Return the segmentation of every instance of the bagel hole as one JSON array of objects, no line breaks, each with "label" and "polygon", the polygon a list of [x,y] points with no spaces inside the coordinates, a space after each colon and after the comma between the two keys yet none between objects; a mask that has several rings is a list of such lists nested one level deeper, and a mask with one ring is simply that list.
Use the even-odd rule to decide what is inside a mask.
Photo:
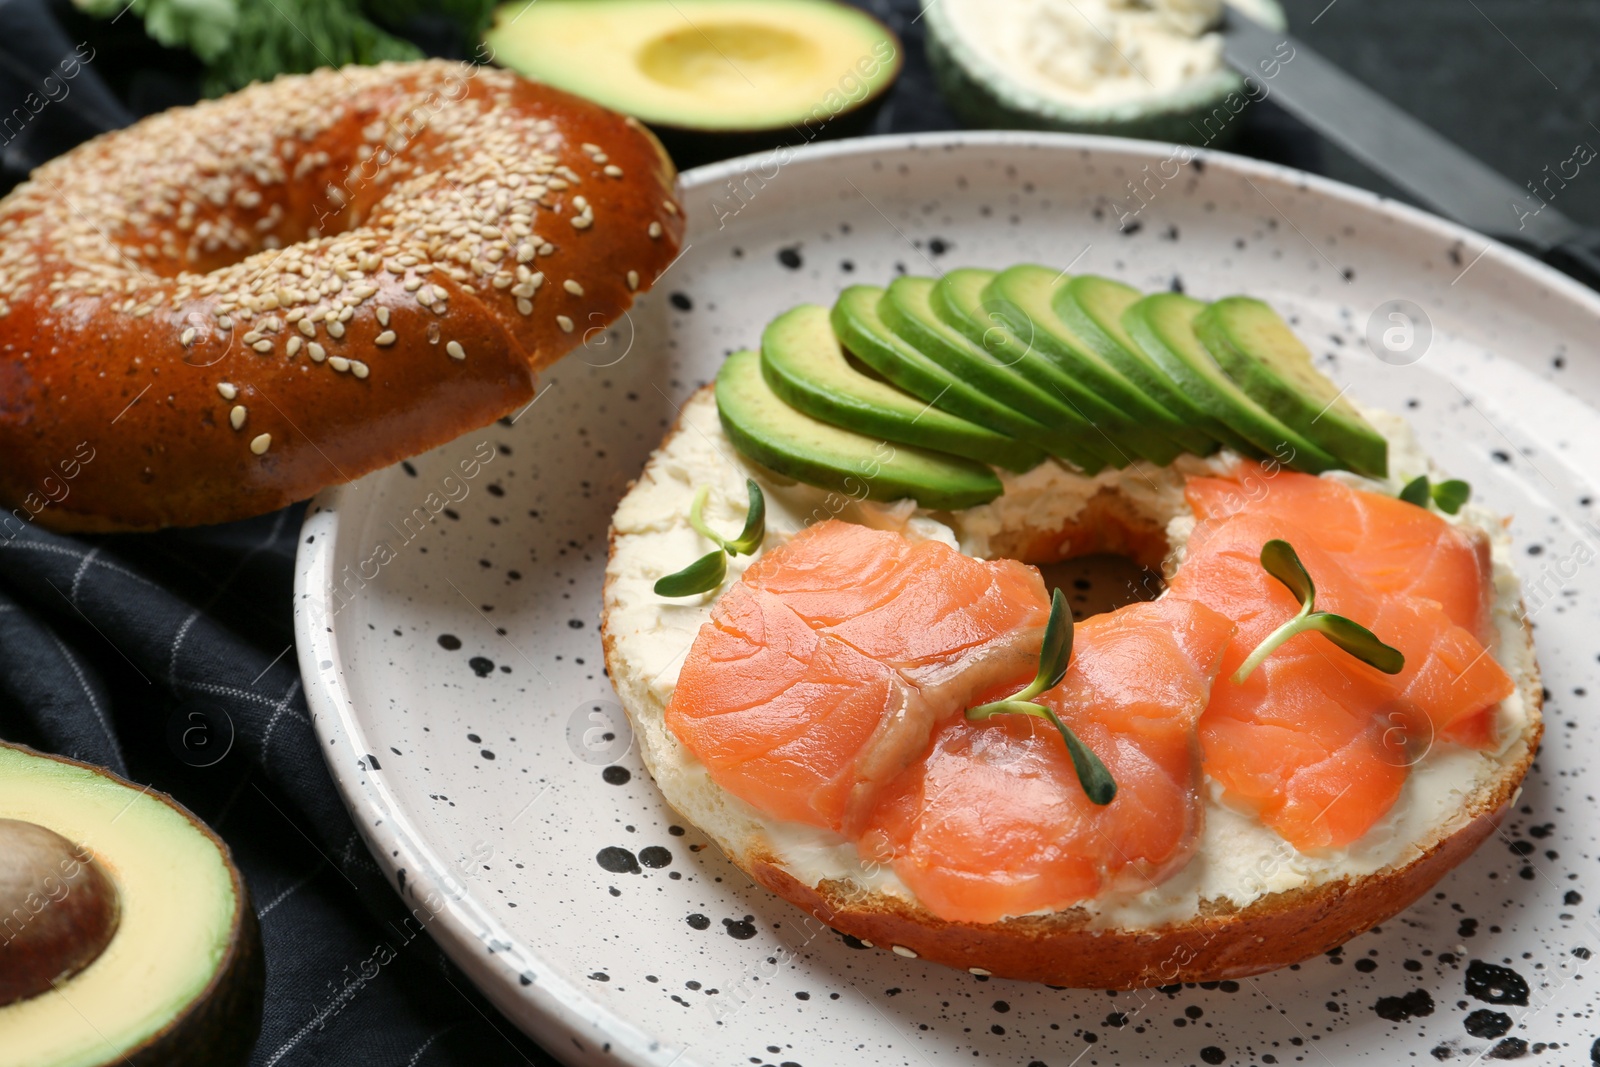
[{"label": "bagel hole", "polygon": [[1096,552],[1038,566],[1047,588],[1052,590],[1059,588],[1065,595],[1076,623],[1100,614],[1108,613],[1129,604],[1154,600],[1166,588],[1161,573],[1130,556],[1106,552]]}]

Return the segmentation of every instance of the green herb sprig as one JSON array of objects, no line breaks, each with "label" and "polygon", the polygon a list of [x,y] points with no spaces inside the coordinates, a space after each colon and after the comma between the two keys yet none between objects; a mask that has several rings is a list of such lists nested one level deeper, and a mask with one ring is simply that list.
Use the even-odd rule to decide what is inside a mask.
[{"label": "green herb sprig", "polygon": [[1320,632],[1338,647],[1386,674],[1398,674],[1404,667],[1404,655],[1398,650],[1384,643],[1369,630],[1344,616],[1315,610],[1316,587],[1293,547],[1286,541],[1274,539],[1264,543],[1260,557],[1262,567],[1301,601],[1300,611],[1266,638],[1246,659],[1231,678],[1236,683],[1241,683],[1282,644],[1303,631]]},{"label": "green herb sprig", "polygon": [[749,503],[744,527],[738,537],[731,540],[722,538],[706,524],[703,513],[711,486],[703,486],[697,491],[689,512],[689,522],[697,532],[719,546],[684,569],[661,578],[654,584],[654,593],[666,597],[680,597],[698,594],[717,588],[726,576],[726,559],[739,554],[753,555],[763,542],[765,531],[765,506],[763,492],[753,480],[747,479]]},{"label": "green herb sprig", "polygon": [[971,708],[965,713],[968,720],[981,721],[997,714],[1024,714],[1046,719],[1057,729],[1066,745],[1081,786],[1091,802],[1101,806],[1111,803],[1117,792],[1116,782],[1104,764],[1075,734],[1048,705],[1034,703],[1033,698],[1058,685],[1066,674],[1073,644],[1073,621],[1066,598],[1059,588],[1054,591],[1036,676],[1024,689],[1008,698]]},{"label": "green herb sprig", "polygon": [[1426,474],[1409,481],[1400,493],[1399,499],[1423,508],[1427,507],[1430,500],[1444,513],[1455,515],[1471,496],[1470,483],[1457,479],[1451,479],[1432,485]]}]

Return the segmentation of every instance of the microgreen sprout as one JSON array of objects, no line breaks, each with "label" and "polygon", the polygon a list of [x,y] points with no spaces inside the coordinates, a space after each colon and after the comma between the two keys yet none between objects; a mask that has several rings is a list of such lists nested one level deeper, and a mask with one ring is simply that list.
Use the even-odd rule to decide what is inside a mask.
[{"label": "microgreen sprout", "polygon": [[1338,647],[1382,672],[1391,675],[1399,673],[1404,667],[1404,656],[1400,651],[1384,643],[1369,630],[1344,616],[1315,610],[1316,591],[1313,581],[1292,546],[1286,541],[1274,539],[1264,543],[1260,557],[1263,568],[1302,602],[1300,611],[1266,638],[1246,659],[1232,677],[1234,683],[1241,683],[1281,645],[1299,633],[1313,631],[1321,633]]},{"label": "microgreen sprout", "polygon": [[1426,509],[1430,500],[1444,513],[1455,515],[1471,496],[1470,483],[1457,479],[1451,479],[1432,485],[1425,474],[1410,481],[1400,492],[1399,499]]},{"label": "microgreen sprout", "polygon": [[974,707],[965,713],[968,720],[981,721],[997,714],[1024,714],[1048,720],[1060,734],[1065,743],[1081,786],[1092,803],[1103,806],[1111,803],[1117,793],[1117,786],[1111,774],[1100,759],[1088,748],[1048,705],[1033,702],[1033,698],[1060,684],[1067,671],[1073,644],[1073,622],[1068,602],[1059,588],[1054,593],[1035,678],[1022,690],[1008,698]]},{"label": "microgreen sprout", "polygon": [[753,480],[747,479],[749,503],[744,527],[738,536],[731,540],[722,538],[709,527],[704,518],[704,508],[710,492],[710,486],[702,486],[696,493],[689,512],[689,523],[696,531],[719,547],[679,571],[661,578],[654,584],[654,593],[666,597],[682,597],[706,592],[719,587],[726,574],[727,558],[741,554],[752,555],[759,549],[765,535],[765,506],[763,492]]}]

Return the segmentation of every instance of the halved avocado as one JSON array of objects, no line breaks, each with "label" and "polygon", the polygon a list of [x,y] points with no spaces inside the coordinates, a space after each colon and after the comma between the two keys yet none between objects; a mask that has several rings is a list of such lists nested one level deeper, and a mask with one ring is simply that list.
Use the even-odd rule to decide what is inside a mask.
[{"label": "halved avocado", "polygon": [[1241,389],[1295,430],[1343,462],[1348,469],[1377,478],[1387,477],[1387,439],[1368,423],[1331,380],[1315,369],[1310,352],[1271,306],[1251,297],[1233,296],[1215,302],[1195,318],[1195,332],[1226,373]]},{"label": "halved avocado", "polygon": [[1291,468],[1313,473],[1342,468],[1342,463],[1284,423],[1246,394],[1227,376],[1195,334],[1193,321],[1208,305],[1180,293],[1159,293],[1144,297],[1127,308],[1122,322],[1131,339],[1214,418],[1226,424],[1251,446],[1241,453],[1259,458],[1271,456]]},{"label": "halved avocado", "polygon": [[760,355],[751,349],[730,354],[720,369],[714,386],[722,426],[739,451],[777,473],[854,498],[886,501],[910,497],[926,508],[955,510],[986,503],[1000,495],[1003,486],[990,468],[970,460],[908,445],[897,445],[822,422],[791,408],[769,387],[762,373]]},{"label": "halved avocado", "polygon": [[9,997],[0,993],[0,1062],[35,1067],[230,1067],[247,1062],[260,1028],[264,974],[259,931],[245,885],[223,841],[174,800],[90,765],[0,742],[0,963]]},{"label": "halved avocado", "polygon": [[1050,434],[1052,454],[1065,458],[1092,475],[1108,465],[1126,466],[1129,460],[1107,444],[1092,423],[1061,398],[1047,391],[940,319],[930,303],[935,279],[902,275],[888,286],[878,308],[883,323],[906,343],[985,394],[1044,425]]},{"label": "halved avocado", "polygon": [[[720,148],[720,156],[738,155],[737,147],[711,140],[744,135],[751,150],[766,144],[807,142],[819,136],[853,132],[897,76],[903,60],[900,42],[885,25],[861,10],[828,0],[521,0],[498,7],[487,41],[497,63],[645,121],[659,132],[683,165]],[[762,132],[784,135],[761,139]]]},{"label": "halved avocado", "polygon": [[991,270],[965,268],[948,271],[932,289],[931,304],[936,314],[974,344],[984,348],[1003,364],[1013,368],[1066,402],[1096,430],[1103,445],[1115,449],[1124,466],[1130,454],[1163,466],[1170,463],[1182,450],[1159,433],[1130,419],[1119,405],[1044,355],[1035,332],[1017,333],[999,316],[983,307],[982,294],[997,274]]},{"label": "halved avocado", "polygon": [[1042,451],[938,409],[851,365],[830,325],[828,310],[817,305],[801,305],[775,318],[763,332],[761,345],[762,369],[769,386],[793,408],[828,423],[887,440],[929,448],[1019,471],[1029,470],[1045,458]]},{"label": "halved avocado", "polygon": [[877,286],[855,285],[842,291],[830,313],[830,321],[836,335],[847,351],[889,381],[935,407],[978,424],[995,428],[1052,455],[1051,432],[1042,424],[995,401],[909,345],[888,329],[877,312],[885,291]]}]

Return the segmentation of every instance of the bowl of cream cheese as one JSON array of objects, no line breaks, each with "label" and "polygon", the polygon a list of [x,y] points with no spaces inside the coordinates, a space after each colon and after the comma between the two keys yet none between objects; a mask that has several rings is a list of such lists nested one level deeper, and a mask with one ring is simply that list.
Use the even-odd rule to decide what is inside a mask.
[{"label": "bowl of cream cheese", "polygon": [[[1224,63],[1222,49],[1223,0],[923,0],[929,58],[944,97],[961,120],[971,126],[1078,131],[1171,140],[1200,145],[1223,144],[1237,134],[1243,110],[1268,92],[1266,76],[1243,78]],[[1276,0],[1231,0],[1242,14],[1272,28],[1283,29],[1287,20]],[[1286,42],[1283,56],[1293,56]]]}]

